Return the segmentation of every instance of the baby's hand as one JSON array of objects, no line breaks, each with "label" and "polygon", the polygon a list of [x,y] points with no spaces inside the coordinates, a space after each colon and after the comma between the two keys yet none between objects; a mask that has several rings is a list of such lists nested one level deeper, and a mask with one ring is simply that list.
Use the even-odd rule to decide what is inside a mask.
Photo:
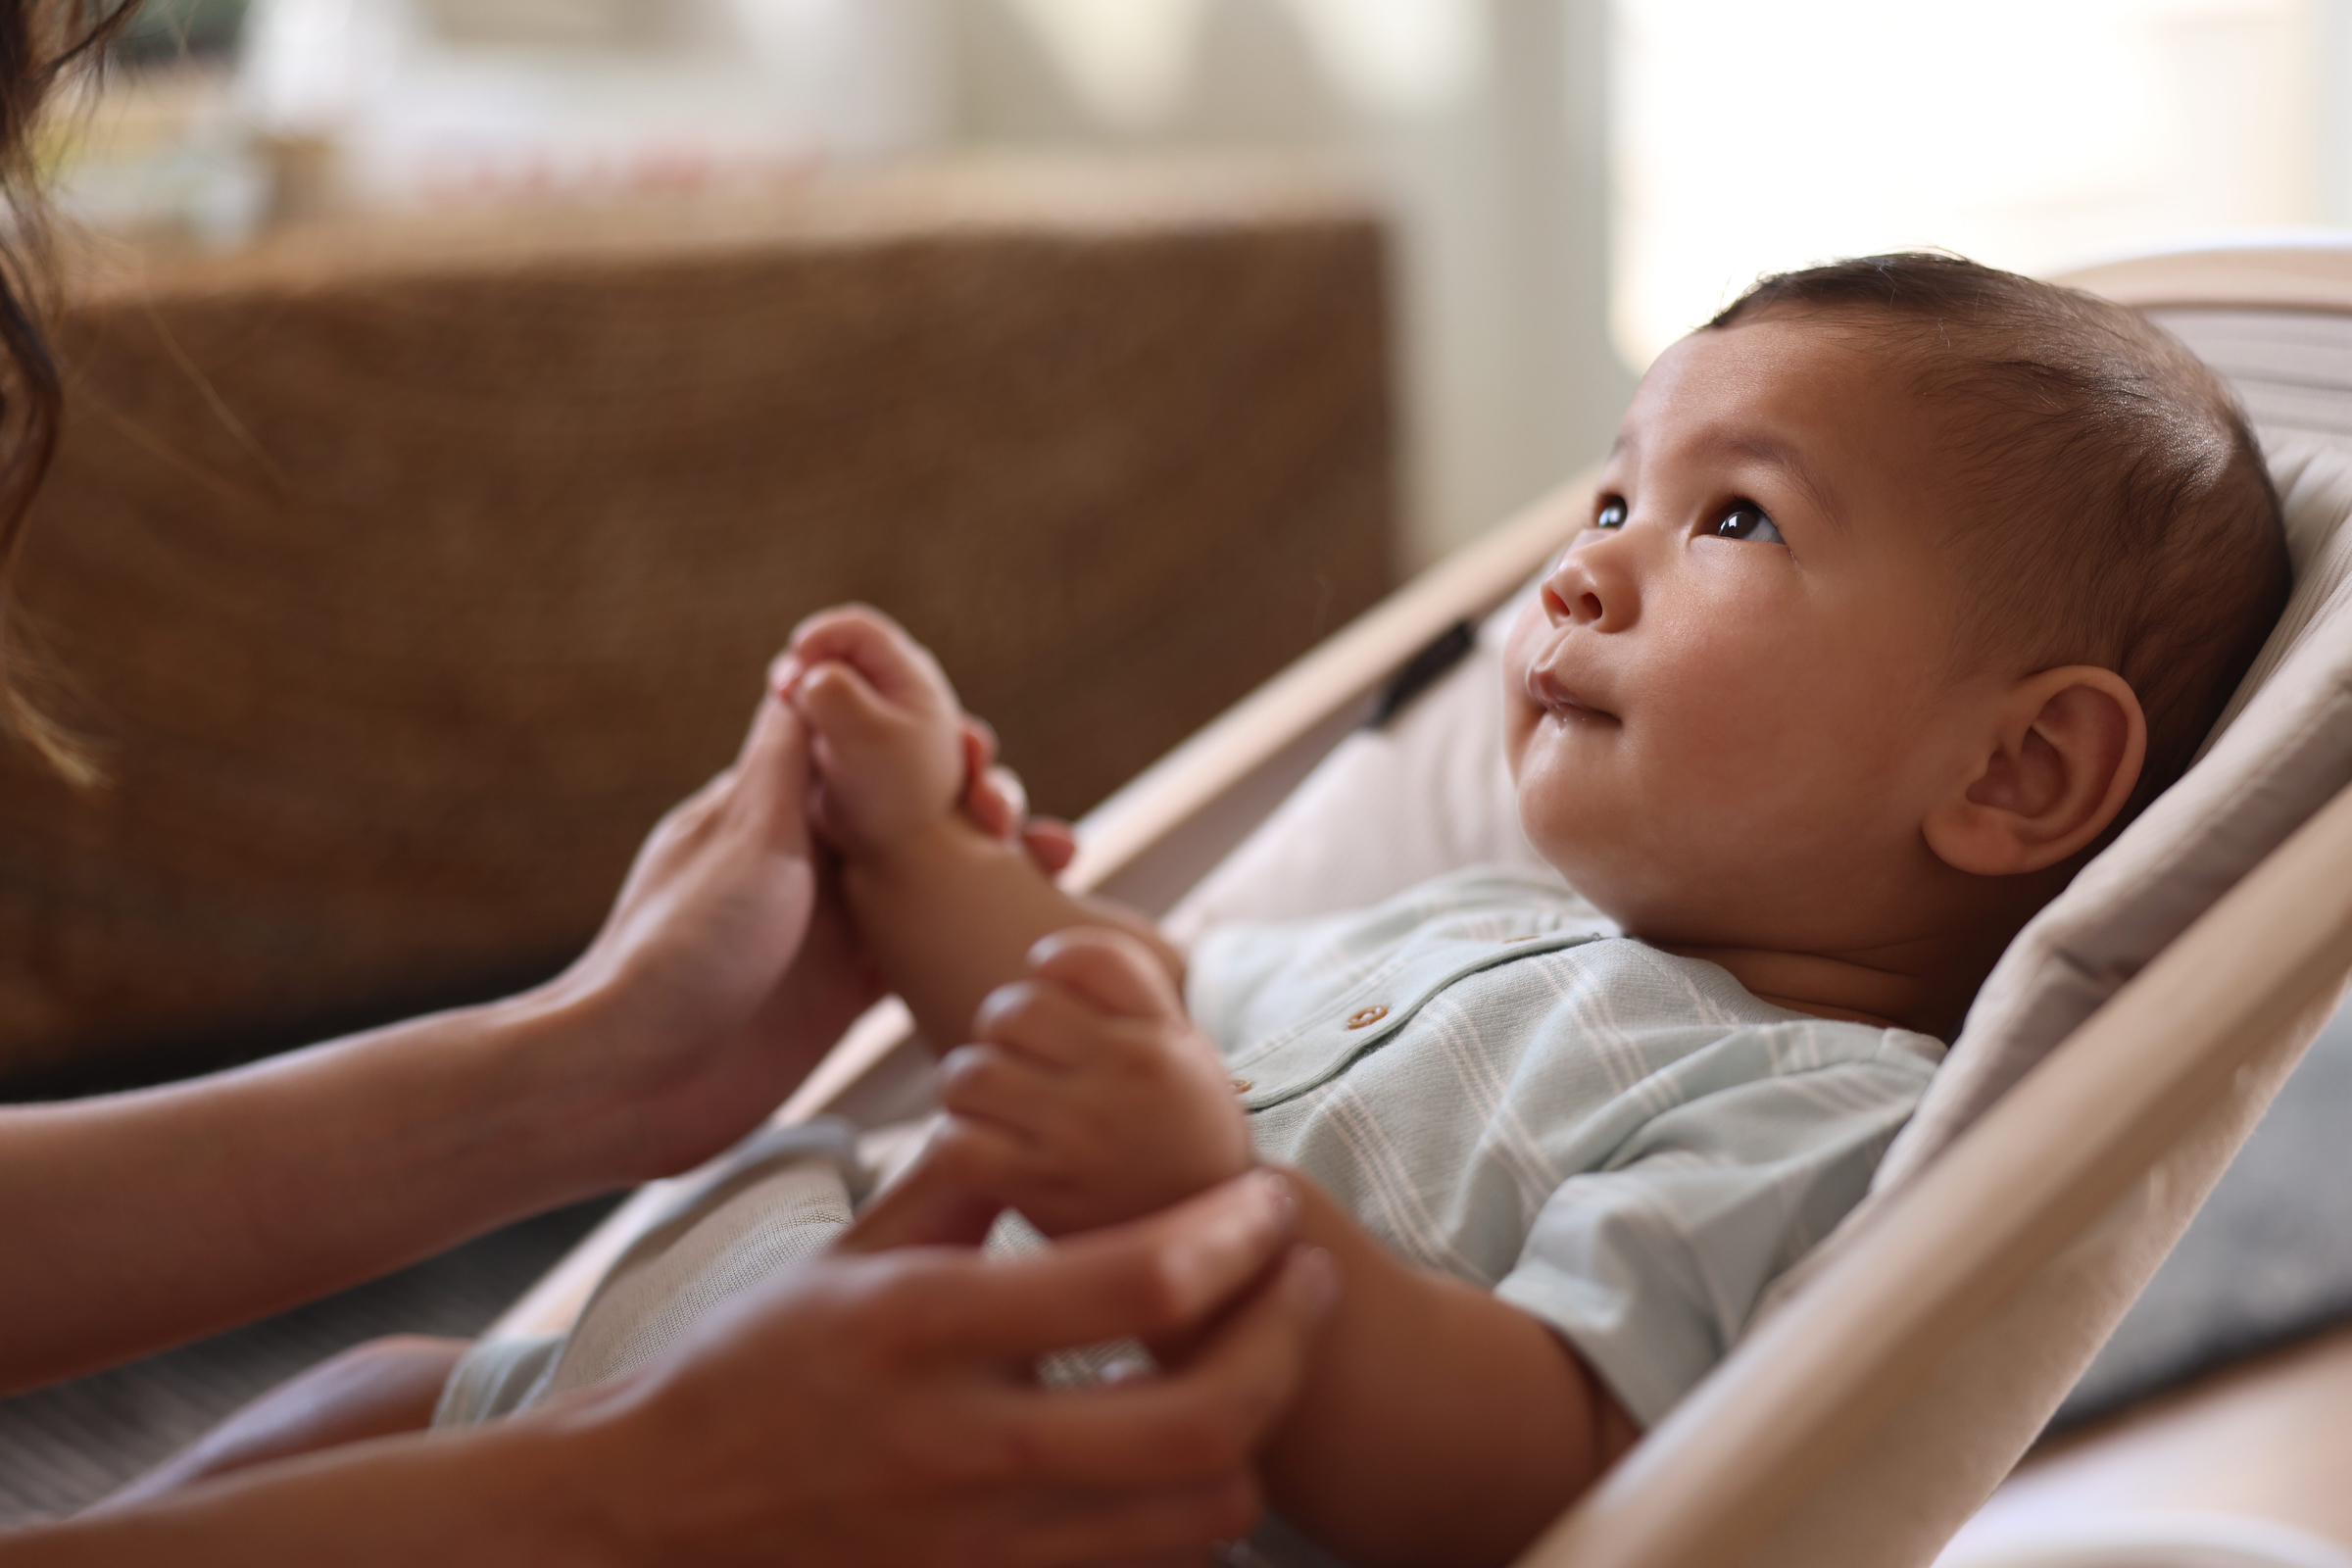
[{"label": "baby's hand", "polygon": [[1087,1229],[1150,1213],[1238,1175],[1252,1163],[1249,1129],[1219,1053],[1186,1016],[1164,964],[1131,936],[1104,928],[1079,928],[1043,939],[1032,952],[1029,977],[992,992],[974,1020],[977,1040],[943,1059],[940,1098],[950,1116],[931,1152],[952,1182],[1017,1208],[1049,1235]]},{"label": "baby's hand", "polygon": [[812,812],[821,834],[847,855],[872,854],[952,813],[964,791],[967,771],[964,720],[956,694],[934,658],[894,621],[870,607],[853,605],[821,612],[795,628],[783,676],[787,696],[810,732],[818,784]]},{"label": "baby's hand", "polygon": [[1079,927],[1043,939],[1032,952],[1030,977],[994,991],[978,1012],[978,1042],[951,1052],[942,1064],[941,1095],[948,1116],[908,1175],[863,1213],[846,1245],[851,1250],[976,1239],[999,1207],[1015,1207],[1050,1236],[1093,1228],[1160,1209],[1247,1170],[1253,1161],[1248,1126],[1217,1050],[1187,1018],[1164,965],[1131,936],[1107,929]]}]

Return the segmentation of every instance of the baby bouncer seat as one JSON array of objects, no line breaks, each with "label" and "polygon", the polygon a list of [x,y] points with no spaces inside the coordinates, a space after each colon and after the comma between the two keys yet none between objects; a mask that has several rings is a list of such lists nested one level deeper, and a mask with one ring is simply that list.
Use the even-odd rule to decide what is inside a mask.
[{"label": "baby bouncer seat", "polygon": [[[2284,502],[2296,582],[2291,602],[2195,764],[2023,931],[1987,981],[1918,1112],[1890,1150],[1864,1203],[1781,1281],[1714,1372],[1522,1557],[1528,1568],[1696,1568],[1735,1563],[1868,1568],[1930,1563],[2022,1455],[2172,1246],[2341,996],[2352,967],[2352,247],[2319,246],[2154,255],[2064,278],[2149,313],[2231,380],[2247,405]],[[1066,880],[1160,914],[1181,938],[1218,919],[1290,917],[1358,906],[1460,864],[1538,861],[1519,836],[1499,745],[1498,633],[1510,599],[1564,538],[1590,485],[1582,478],[1401,589],[1128,785],[1080,824],[1081,855]],[[927,1058],[907,1041],[905,1010],[888,1002],[863,1017],[775,1118],[789,1125],[824,1110],[870,1128],[922,1113]],[[495,1337],[564,1329],[613,1258],[695,1183],[692,1175],[638,1194],[491,1330]]]}]

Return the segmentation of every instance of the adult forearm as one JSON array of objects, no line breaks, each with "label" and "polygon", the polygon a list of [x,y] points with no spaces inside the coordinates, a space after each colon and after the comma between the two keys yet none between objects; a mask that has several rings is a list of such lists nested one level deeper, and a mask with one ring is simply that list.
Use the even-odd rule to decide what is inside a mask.
[{"label": "adult forearm", "polygon": [[1387,1251],[1315,1184],[1300,1177],[1300,1238],[1332,1252],[1344,1281],[1342,1304],[1324,1330],[1300,1398],[1268,1448],[1266,1470],[1271,1504],[1344,1558],[1366,1565],[1507,1562],[1633,1439],[1635,1428],[1565,1345],[1539,1320],[1472,1287],[1411,1268]]},{"label": "adult forearm", "polygon": [[584,1568],[619,1561],[611,1533],[601,1527],[570,1469],[565,1443],[544,1424],[509,1423],[469,1433],[372,1442],[243,1473],[117,1512],[102,1512],[0,1538],[0,1568],[242,1568],[246,1564],[432,1565],[436,1568],[534,1568],[540,1564]]},{"label": "adult forearm", "polygon": [[[0,1108],[0,1188],[10,1206],[11,1286],[0,1294],[0,1388],[62,1377],[235,1323],[368,1278],[503,1222],[586,1194],[616,1179],[612,1145],[621,1125],[588,1066],[592,1036],[561,1002],[533,999],[446,1013],[180,1085],[71,1102]],[[557,1049],[550,1032],[576,1034]]]}]

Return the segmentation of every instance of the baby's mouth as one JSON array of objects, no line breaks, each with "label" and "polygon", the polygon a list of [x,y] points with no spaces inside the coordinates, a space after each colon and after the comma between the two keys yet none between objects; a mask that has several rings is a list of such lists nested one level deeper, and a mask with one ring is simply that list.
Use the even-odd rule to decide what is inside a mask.
[{"label": "baby's mouth", "polygon": [[1527,686],[1530,697],[1538,706],[1565,721],[1618,721],[1616,715],[1598,708],[1565,686],[1547,669],[1537,667],[1529,669]]}]

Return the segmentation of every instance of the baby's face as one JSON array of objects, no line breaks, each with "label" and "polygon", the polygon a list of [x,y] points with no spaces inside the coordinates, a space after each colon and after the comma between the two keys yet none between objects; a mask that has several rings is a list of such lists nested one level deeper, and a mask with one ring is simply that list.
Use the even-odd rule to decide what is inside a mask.
[{"label": "baby's face", "polygon": [[1943,493],[1932,416],[1871,350],[1814,318],[1767,318],[1688,337],[1661,357],[1638,389],[1589,513],[1512,633],[1506,661],[1506,742],[1525,830],[1538,850],[1589,898],[1638,935],[1685,946],[1833,946],[1858,938],[1902,940],[1909,907],[1898,892],[1929,854],[1919,829],[1929,803],[1972,762],[1961,737],[1937,720],[1957,694],[1951,663],[1957,597],[1936,535]]}]

